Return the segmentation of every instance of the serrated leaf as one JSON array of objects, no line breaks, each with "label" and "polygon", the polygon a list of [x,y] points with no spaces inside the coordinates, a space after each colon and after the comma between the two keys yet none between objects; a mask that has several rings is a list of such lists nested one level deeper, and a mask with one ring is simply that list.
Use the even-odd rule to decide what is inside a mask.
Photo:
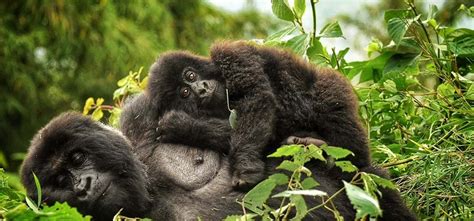
[{"label": "serrated leaf", "polygon": [[321,185],[315,180],[313,179],[315,178],[309,177],[305,178],[301,183],[302,187],[305,189],[311,189],[315,187]]},{"label": "serrated leaf", "polygon": [[297,17],[300,18],[302,17],[306,9],[306,7],[305,0],[294,0],[294,10]]},{"label": "serrated leaf", "polygon": [[337,147],[327,146],[323,146],[322,148],[326,153],[327,154],[335,159],[339,159],[347,157],[349,155],[353,155],[354,157],[354,153],[349,150],[343,148]]},{"label": "serrated leaf", "polygon": [[358,170],[359,169],[355,166],[349,161],[336,161],[335,164],[335,166],[339,167],[342,171],[347,172],[354,172]]},{"label": "serrated leaf", "polygon": [[275,150],[277,151],[268,156],[269,157],[278,157],[293,156],[297,153],[302,151],[304,150],[302,146],[303,145],[285,145]]},{"label": "serrated leaf", "polygon": [[312,159],[316,159],[321,161],[326,162],[326,160],[324,156],[323,157],[323,152],[321,148],[318,147],[313,144],[311,144],[307,146],[308,150],[308,156],[312,158]]},{"label": "serrated leaf", "polygon": [[459,28],[461,29],[456,29],[447,36],[446,40],[448,47],[448,49],[452,52],[457,55],[465,56],[469,56],[474,55],[474,30],[467,29],[463,28]]},{"label": "serrated leaf", "polygon": [[300,167],[299,165],[293,162],[286,160],[284,160],[277,168],[277,169],[281,169],[286,170],[292,172],[296,170]]},{"label": "serrated leaf", "polygon": [[245,207],[254,212],[260,215],[264,214],[263,213],[262,209],[264,204],[270,196],[270,195],[272,191],[276,186],[276,182],[270,179],[266,179],[258,184],[253,188],[245,195],[243,199]]},{"label": "serrated leaf", "polygon": [[294,18],[293,13],[286,2],[285,1],[287,0],[272,0],[272,10],[275,15],[279,18],[283,20],[289,21],[293,21]]},{"label": "serrated leaf", "polygon": [[89,112],[91,108],[94,104],[95,103],[93,98],[91,97],[89,97],[86,101],[84,106],[83,109],[83,115],[87,115]]},{"label": "serrated leaf", "polygon": [[289,179],[287,175],[281,173],[277,173],[275,174],[274,174],[268,177],[268,179],[270,179],[274,181],[277,185],[281,185],[286,184],[289,182]]},{"label": "serrated leaf", "polygon": [[369,174],[369,175],[378,186],[381,186],[385,188],[396,190],[397,188],[397,187],[393,182],[389,180],[373,174]]},{"label": "serrated leaf", "polygon": [[346,193],[351,203],[357,211],[356,215],[356,219],[360,219],[366,216],[375,217],[381,216],[382,214],[378,201],[360,188],[343,180],[346,191]]},{"label": "serrated leaf", "polygon": [[293,203],[296,209],[296,213],[295,217],[291,219],[292,221],[301,220],[306,216],[308,209],[307,211],[307,206],[304,199],[301,195],[291,195],[290,198],[290,202]]},{"label": "serrated leaf", "polygon": [[338,21],[334,21],[325,25],[320,32],[318,36],[318,37],[333,38],[339,37],[343,37],[343,34],[339,24]]}]

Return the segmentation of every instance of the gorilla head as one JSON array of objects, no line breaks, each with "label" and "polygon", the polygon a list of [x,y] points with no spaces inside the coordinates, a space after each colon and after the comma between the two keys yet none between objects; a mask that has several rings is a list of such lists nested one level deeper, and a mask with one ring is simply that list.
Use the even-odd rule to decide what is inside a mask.
[{"label": "gorilla head", "polygon": [[33,177],[34,172],[39,179],[45,202],[52,203],[56,201],[67,202],[83,213],[89,214],[98,219],[110,219],[123,207],[122,214],[129,216],[143,215],[149,207],[151,200],[146,189],[147,181],[145,166],[135,158],[131,151],[129,142],[117,131],[80,114],[76,113],[65,113],[55,118],[35,135],[29,148],[28,154],[21,168],[21,178],[29,196],[35,200],[36,196],[36,189]]},{"label": "gorilla head", "polygon": [[153,99],[153,103],[156,107],[160,115],[167,110],[185,109],[184,111],[188,113],[195,113],[199,116],[228,117],[228,112],[226,107],[225,86],[224,81],[220,76],[218,69],[212,64],[208,58],[201,57],[185,52],[171,52],[163,55],[152,65],[150,73],[150,81],[147,89]]}]

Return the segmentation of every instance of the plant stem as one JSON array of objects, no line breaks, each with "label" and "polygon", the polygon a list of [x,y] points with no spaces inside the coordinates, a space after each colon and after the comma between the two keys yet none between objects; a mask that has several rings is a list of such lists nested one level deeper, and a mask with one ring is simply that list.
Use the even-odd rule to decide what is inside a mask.
[{"label": "plant stem", "polygon": [[315,0],[311,0],[311,8],[312,12],[313,24],[312,36],[311,36],[313,40],[316,36],[317,20],[316,15],[316,11],[315,6],[316,2]]}]

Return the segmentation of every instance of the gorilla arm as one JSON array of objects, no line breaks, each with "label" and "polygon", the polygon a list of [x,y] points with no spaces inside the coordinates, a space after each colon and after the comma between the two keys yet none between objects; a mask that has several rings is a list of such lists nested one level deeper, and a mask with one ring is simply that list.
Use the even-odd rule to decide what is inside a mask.
[{"label": "gorilla arm", "polygon": [[263,69],[261,58],[257,55],[256,48],[241,42],[235,43],[225,43],[214,45],[211,51],[212,60],[218,67],[221,70],[229,91],[231,106],[237,110],[237,125],[231,136],[232,164],[234,168],[233,180],[234,186],[245,186],[259,182],[264,176],[264,164],[262,160],[262,155],[265,148],[273,137],[276,119],[276,100],[271,87],[270,82]]}]

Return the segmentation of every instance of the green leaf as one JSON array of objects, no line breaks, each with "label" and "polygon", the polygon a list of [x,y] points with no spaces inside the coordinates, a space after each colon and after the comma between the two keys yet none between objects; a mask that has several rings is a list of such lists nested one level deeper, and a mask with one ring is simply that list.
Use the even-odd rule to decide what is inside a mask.
[{"label": "green leaf", "polygon": [[373,174],[369,174],[369,175],[378,186],[381,186],[385,188],[396,190],[397,188],[397,187],[393,182],[389,180]]},{"label": "green leaf", "polygon": [[398,18],[403,19],[409,18],[411,16],[411,12],[409,10],[403,9],[395,9],[393,10],[389,10],[385,11],[384,15],[384,19],[386,23],[390,20],[394,18]]},{"label": "green leaf", "polygon": [[326,153],[327,154],[335,159],[339,159],[347,157],[348,155],[352,155],[354,156],[353,152],[352,152],[349,150],[343,148],[337,147],[327,146],[323,146],[322,148]]},{"label": "green leaf", "polygon": [[285,46],[292,49],[296,54],[300,55],[304,55],[305,52],[308,46],[309,35],[307,34],[301,34],[292,38],[285,43]]},{"label": "green leaf", "polygon": [[285,145],[275,150],[277,151],[268,156],[269,157],[278,157],[293,156],[297,153],[303,151],[304,149],[302,145]]},{"label": "green leaf", "polygon": [[347,172],[354,172],[358,170],[359,169],[355,166],[349,161],[336,161],[335,164],[335,166],[340,167],[342,171]]},{"label": "green leaf", "polygon": [[267,38],[265,40],[265,44],[269,43],[267,42],[281,41],[281,38],[288,35],[292,33],[296,30],[296,27],[293,25],[291,25],[271,35]]},{"label": "green leaf", "polygon": [[254,219],[257,215],[255,214],[246,214],[244,215],[232,215],[228,216],[223,220],[226,221],[253,221]]},{"label": "green leaf", "polygon": [[392,93],[396,93],[397,91],[396,85],[394,81],[390,80],[386,80],[383,84],[385,90],[386,89],[388,91]]},{"label": "green leaf", "polygon": [[39,179],[38,178],[34,172],[32,172],[32,173],[34,180],[37,191],[37,196],[38,196],[37,200],[37,204],[35,204],[39,207],[41,205],[42,199],[42,191]]},{"label": "green leaf", "polygon": [[311,189],[315,187],[320,185],[315,179],[311,177],[308,177],[304,179],[301,183],[301,184],[304,190],[305,189]]},{"label": "green leaf", "polygon": [[442,83],[444,84],[440,84],[437,88],[437,91],[441,96],[446,97],[452,96],[455,92],[455,90],[453,86],[451,84],[447,83]]},{"label": "green leaf", "polygon": [[301,195],[291,195],[290,198],[290,202],[293,203],[296,209],[296,214],[294,218],[290,220],[293,220],[291,221],[301,220],[306,216],[308,209],[307,211],[307,206],[304,199]]},{"label": "green leaf", "polygon": [[338,21],[334,21],[334,22],[326,24],[322,29],[319,34],[318,37],[333,38],[339,37],[343,37],[343,34],[339,24]]},{"label": "green leaf", "polygon": [[258,184],[245,195],[243,199],[245,207],[254,212],[260,215],[264,214],[263,213],[262,209],[264,204],[270,196],[270,195],[272,191],[276,186],[276,182],[270,179],[266,179]]},{"label": "green leaf", "polygon": [[292,172],[296,170],[300,167],[299,165],[293,162],[286,160],[284,160],[277,168],[277,169],[281,169],[286,170]]},{"label": "green leaf", "polygon": [[274,174],[268,177],[268,179],[270,179],[274,181],[277,185],[281,185],[286,184],[289,182],[289,179],[287,175],[281,173],[277,173],[275,174]]},{"label": "green leaf", "polygon": [[323,152],[321,148],[318,147],[313,144],[311,144],[307,146],[308,150],[308,156],[312,158],[312,159],[316,159],[321,161],[326,162],[326,160],[324,156],[323,157]]},{"label": "green leaf", "polygon": [[303,15],[306,9],[305,0],[294,0],[294,9],[296,16],[300,19]]},{"label": "green leaf", "polygon": [[287,4],[286,0],[272,0],[272,10],[275,15],[279,18],[283,20],[289,21],[293,21],[294,17],[293,13],[289,7],[288,6],[288,2]]},{"label": "green leaf", "polygon": [[397,46],[398,46],[405,35],[410,25],[412,24],[413,20],[411,19],[404,19],[395,17],[395,18],[390,19],[387,24],[388,33],[391,38]]},{"label": "green leaf", "polygon": [[30,209],[31,208],[35,213],[39,213],[39,209],[37,205],[36,205],[34,201],[27,196],[25,197],[26,203]]},{"label": "green leaf", "polygon": [[360,219],[366,216],[375,217],[381,216],[382,214],[378,201],[360,188],[343,180],[346,191],[347,196],[356,210],[357,211],[356,215],[356,219]]},{"label": "green leaf", "polygon": [[474,55],[474,30],[467,29],[461,28],[463,29],[457,29],[449,34],[446,39],[447,44],[450,51],[457,55],[463,56]]},{"label": "green leaf", "polygon": [[468,100],[474,100],[474,84],[471,84],[468,90],[464,95],[464,97]]}]

